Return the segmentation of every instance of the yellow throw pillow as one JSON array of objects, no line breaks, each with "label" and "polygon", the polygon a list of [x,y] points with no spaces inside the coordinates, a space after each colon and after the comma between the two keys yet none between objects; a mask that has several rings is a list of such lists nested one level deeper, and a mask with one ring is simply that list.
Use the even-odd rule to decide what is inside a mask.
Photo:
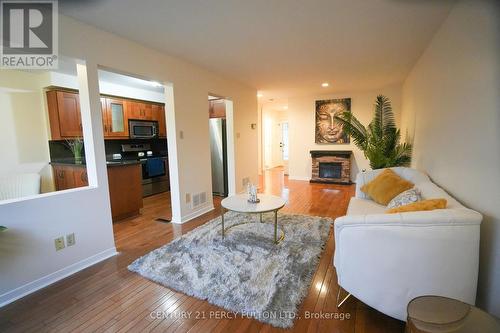
[{"label": "yellow throw pillow", "polygon": [[402,178],[390,169],[386,169],[371,181],[361,187],[361,191],[362,191],[369,196],[376,202],[385,206],[387,206],[390,201],[399,194],[414,187],[414,184]]},{"label": "yellow throw pillow", "polygon": [[446,208],[447,203],[447,199],[428,199],[430,200],[425,200],[398,207],[393,208],[386,211],[386,213],[399,213],[406,212],[421,211],[425,211],[437,209],[442,209]]}]

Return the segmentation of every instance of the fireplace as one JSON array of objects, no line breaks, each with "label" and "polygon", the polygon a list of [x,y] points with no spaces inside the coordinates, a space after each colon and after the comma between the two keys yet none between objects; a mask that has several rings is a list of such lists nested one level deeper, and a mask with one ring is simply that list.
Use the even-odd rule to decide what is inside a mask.
[{"label": "fireplace", "polygon": [[345,184],[351,184],[350,174],[351,164],[351,159],[352,151],[326,151],[316,150],[310,152],[312,159],[312,173],[311,182]]},{"label": "fireplace", "polygon": [[319,165],[319,178],[321,178],[340,179],[342,176],[342,163],[338,162],[320,162]]}]

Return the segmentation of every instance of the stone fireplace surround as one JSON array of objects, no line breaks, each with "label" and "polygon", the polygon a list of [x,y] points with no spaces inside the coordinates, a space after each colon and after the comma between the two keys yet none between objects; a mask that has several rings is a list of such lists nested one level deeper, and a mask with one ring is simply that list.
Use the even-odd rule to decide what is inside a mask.
[{"label": "stone fireplace surround", "polygon": [[[312,173],[310,182],[317,183],[351,184],[350,174],[351,170],[351,159],[352,151],[341,151],[319,150],[312,150],[310,152],[312,160]],[[340,163],[342,167],[341,174],[341,178],[321,178],[319,172],[320,167],[320,163]]]}]

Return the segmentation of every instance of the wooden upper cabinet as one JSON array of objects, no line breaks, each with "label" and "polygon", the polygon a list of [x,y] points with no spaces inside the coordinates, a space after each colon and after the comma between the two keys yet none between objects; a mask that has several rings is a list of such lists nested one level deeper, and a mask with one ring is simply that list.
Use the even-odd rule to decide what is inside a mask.
[{"label": "wooden upper cabinet", "polygon": [[100,98],[101,105],[101,109],[103,128],[104,136],[107,136],[107,110],[106,112],[107,105],[105,96]]},{"label": "wooden upper cabinet", "polygon": [[123,99],[105,98],[106,103],[104,128],[105,130],[105,136],[112,137],[129,137],[128,126],[127,113],[129,101]]},{"label": "wooden upper cabinet", "polygon": [[210,100],[209,103],[209,118],[224,118],[226,117],[225,106],[225,101],[222,99],[218,99],[216,100]]},{"label": "wooden upper cabinet", "polygon": [[130,106],[127,115],[129,119],[144,120],[153,120],[152,109],[152,105],[149,103],[142,102],[136,101],[131,101],[129,102]]},{"label": "wooden upper cabinet", "polygon": [[[129,137],[128,119],[158,121],[159,127],[159,137],[166,138],[166,127],[164,106],[159,104],[139,101],[116,97],[109,97],[104,96],[100,97],[104,136],[107,139],[121,139]],[[83,136],[79,98],[78,92],[62,90],[50,90],[46,92],[51,135],[51,140],[59,140],[79,137]]]},{"label": "wooden upper cabinet", "polygon": [[53,140],[58,140],[64,138],[81,137],[83,136],[79,98],[78,93],[59,91],[47,91],[47,97],[49,114],[49,118],[51,125],[51,136]]},{"label": "wooden upper cabinet", "polygon": [[153,104],[152,105],[152,119],[158,122],[159,131],[158,129],[158,136],[161,138],[166,138],[166,127],[165,110],[163,105]]}]

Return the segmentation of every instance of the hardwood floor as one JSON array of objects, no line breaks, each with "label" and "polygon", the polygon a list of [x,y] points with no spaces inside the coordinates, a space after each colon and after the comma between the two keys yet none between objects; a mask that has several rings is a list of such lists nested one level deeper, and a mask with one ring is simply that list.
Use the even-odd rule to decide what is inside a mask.
[{"label": "hardwood floor", "polygon": [[[170,213],[170,196],[167,193],[145,198],[142,216],[114,224],[115,240],[119,255],[84,270],[5,307],[0,309],[0,332],[273,332],[284,331],[255,320],[234,315],[206,302],[166,288],[127,270],[127,265],[140,256],[162,245],[219,215],[220,199],[215,199],[215,210],[183,225],[176,225],[154,221],[158,217],[168,217]],[[290,332],[403,332],[404,323],[381,314],[353,298],[349,299],[341,309],[336,309],[337,278],[332,262],[334,247],[333,234],[331,234],[308,293],[302,304],[297,321]],[[273,169],[265,173],[261,180],[260,188],[266,193],[281,195],[289,200],[282,212],[324,216],[335,218],[344,214],[349,200],[355,191],[353,186],[314,184],[302,181],[292,181],[284,177],[281,169]],[[306,318],[306,313],[337,313],[343,316],[343,320]],[[173,315],[168,318],[156,318],[153,314],[158,311],[167,311]],[[196,319],[203,315],[207,318]]]}]

